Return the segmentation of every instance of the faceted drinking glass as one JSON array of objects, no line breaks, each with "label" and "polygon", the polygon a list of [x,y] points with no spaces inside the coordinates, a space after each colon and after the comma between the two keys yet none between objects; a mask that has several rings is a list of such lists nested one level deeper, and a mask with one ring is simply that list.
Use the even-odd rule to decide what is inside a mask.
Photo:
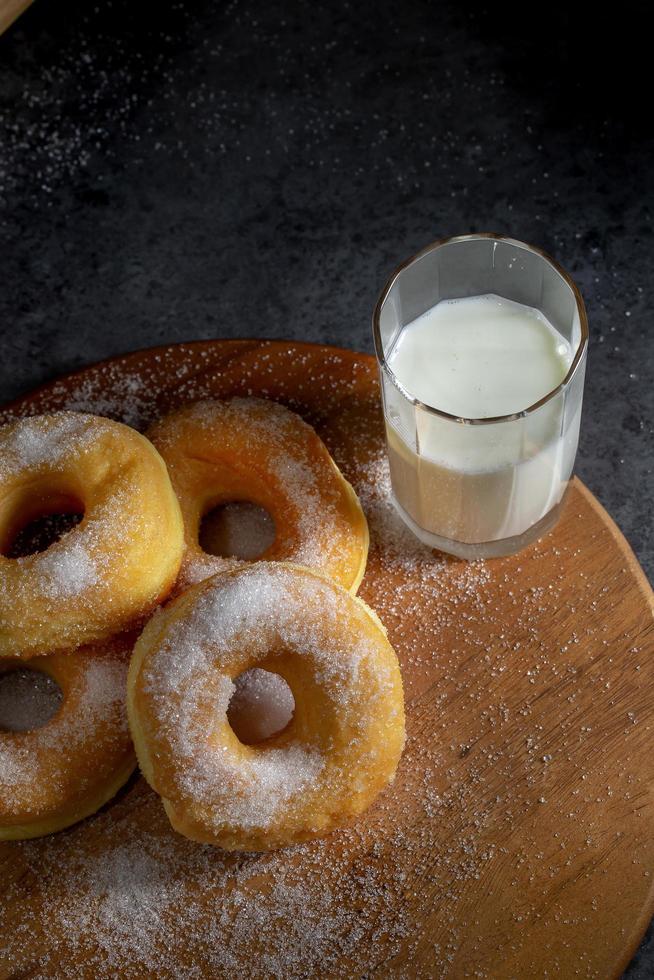
[{"label": "faceted drinking glass", "polygon": [[[464,558],[493,557],[515,553],[551,529],[557,520],[572,473],[578,442],[588,341],[588,325],[583,301],[574,283],[558,264],[538,248],[500,235],[481,233],[439,240],[401,265],[391,276],[379,298],[373,317],[373,334],[380,371],[387,442],[394,501],[400,515],[417,537],[430,546]],[[442,300],[493,294],[540,310],[571,346],[573,357],[568,371],[560,385],[519,412],[494,418],[460,418],[440,408],[437,390],[426,405],[400,382],[389,365],[389,357],[404,327]]]}]

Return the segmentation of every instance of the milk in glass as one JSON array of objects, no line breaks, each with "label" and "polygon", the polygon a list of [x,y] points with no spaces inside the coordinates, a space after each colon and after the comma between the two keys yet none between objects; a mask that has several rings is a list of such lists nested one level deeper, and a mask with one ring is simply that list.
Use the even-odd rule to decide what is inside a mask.
[{"label": "milk in glass", "polygon": [[[403,431],[402,414],[386,404],[387,439],[394,495],[401,509],[425,532],[462,542],[489,542],[520,535],[543,518],[561,499],[571,474],[577,446],[581,406],[565,418],[563,398],[553,398],[528,413],[524,412],[558,387],[567,375],[576,351],[540,310],[491,294],[442,300],[400,330],[386,360],[402,389],[426,405],[466,421],[460,425],[431,412],[420,413],[410,437]],[[525,415],[509,425],[485,420],[521,413]]]}]

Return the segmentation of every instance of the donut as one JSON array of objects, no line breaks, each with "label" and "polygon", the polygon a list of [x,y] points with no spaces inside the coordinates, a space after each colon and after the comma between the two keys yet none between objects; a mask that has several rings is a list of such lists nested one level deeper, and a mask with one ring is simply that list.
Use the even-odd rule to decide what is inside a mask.
[{"label": "donut", "polygon": [[[63,695],[59,711],[42,727],[26,731],[0,731],[0,839],[22,839],[41,836],[60,830],[95,812],[120,789],[137,765],[129,732],[125,705],[127,668],[134,638],[125,635],[106,644],[30,659],[28,669],[46,674],[56,682]],[[0,660],[0,676],[23,667],[15,658]]]},{"label": "donut", "polygon": [[[315,571],[286,563],[261,562],[222,572],[193,587],[155,614],[136,644],[128,676],[128,716],[140,767],[147,781],[161,797],[173,828],[188,838],[230,850],[266,850],[304,841],[327,833],[362,813],[393,778],[404,745],[404,715],[402,681],[396,656],[376,615],[359,599]],[[226,717],[237,677],[256,668],[279,674],[290,687],[295,703],[293,717],[284,730],[255,745],[239,742]]]},{"label": "donut", "polygon": [[[368,527],[354,490],[341,474],[316,432],[295,413],[275,402],[254,398],[234,398],[224,401],[202,401],[185,407],[160,420],[147,434],[165,460],[182,509],[185,531],[185,551],[177,591],[241,563],[244,556],[302,564],[325,574],[355,593],[364,573],[368,548]],[[217,507],[244,501],[265,509],[272,519],[273,532],[264,542],[259,554],[245,535],[239,558],[207,554],[200,545],[200,530],[203,517]]]},{"label": "donut", "polygon": [[[162,458],[144,436],[125,425],[92,415],[65,412],[22,419],[0,428],[0,657],[29,657],[72,649],[84,644],[104,641],[150,611],[168,594],[176,578],[184,549],[181,513]],[[38,516],[67,511],[84,513],[80,523],[42,552],[20,557],[6,557],[17,534]]]}]

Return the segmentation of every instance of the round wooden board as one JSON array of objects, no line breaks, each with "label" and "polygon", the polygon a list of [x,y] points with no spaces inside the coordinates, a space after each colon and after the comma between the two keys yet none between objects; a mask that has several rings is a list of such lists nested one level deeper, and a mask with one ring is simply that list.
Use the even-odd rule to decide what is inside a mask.
[{"label": "round wooden board", "polygon": [[397,523],[390,502],[374,359],[334,348],[272,342],[228,341],[174,346],[130,354],[61,379],[10,405],[3,417],[66,407],[111,415],[142,428],[170,407],[202,397],[253,393],[286,402],[314,424],[361,497],[371,525],[372,549],[361,595],[382,617],[400,659],[406,690],[408,742],[395,784],[354,828],[310,845],[269,855],[228,854],[189,843],[171,832],[157,798],[138,777],[101,813],[66,832],[41,840],[0,846],[0,974],[4,977],[516,977],[609,977],[618,975],[633,953],[653,913],[654,832],[652,725],[654,715],[652,592],[622,535],[592,495],[575,480],[555,532],[516,557],[471,565],[423,550]]}]

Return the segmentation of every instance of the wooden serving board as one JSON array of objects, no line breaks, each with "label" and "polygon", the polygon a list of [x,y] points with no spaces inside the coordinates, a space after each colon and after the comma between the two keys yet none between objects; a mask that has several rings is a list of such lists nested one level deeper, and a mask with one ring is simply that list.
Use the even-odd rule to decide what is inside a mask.
[{"label": "wooden serving board", "polygon": [[141,427],[173,406],[202,397],[253,393],[286,402],[314,424],[361,497],[371,525],[372,547],[361,595],[383,618],[401,662],[406,691],[408,742],[395,784],[354,828],[309,845],[268,855],[231,854],[192,844],[170,831],[158,799],[138,777],[98,815],[52,838],[0,846],[0,977],[94,977],[613,977],[628,963],[654,911],[654,750],[654,654],[651,589],[619,530],[581,482],[573,482],[559,526],[520,556],[471,565],[424,550],[398,525],[390,503],[375,362],[368,356],[315,345],[229,341],[175,346],[135,353],[60,379],[11,405],[4,416],[68,407],[110,415]]}]

